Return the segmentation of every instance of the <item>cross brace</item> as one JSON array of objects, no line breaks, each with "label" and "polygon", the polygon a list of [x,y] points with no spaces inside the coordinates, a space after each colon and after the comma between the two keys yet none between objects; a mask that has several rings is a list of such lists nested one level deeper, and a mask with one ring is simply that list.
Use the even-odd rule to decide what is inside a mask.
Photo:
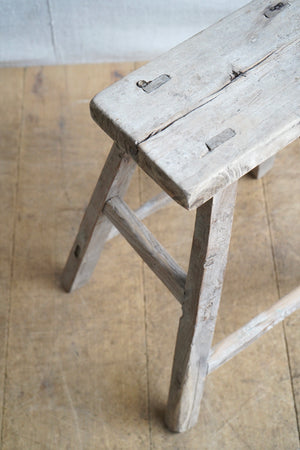
[{"label": "cross brace", "polygon": [[295,311],[300,308],[300,286],[278,301],[269,309],[259,314],[245,325],[235,332],[225,338],[213,347],[211,351],[208,363],[208,373],[212,372],[225,363],[244,349],[265,333],[271,329]]},{"label": "cross brace", "polygon": [[66,265],[63,276],[63,285],[68,292],[86,283],[91,275],[106,241],[115,236],[120,232],[177,299],[182,306],[182,316],[179,324],[166,417],[166,423],[172,431],[184,431],[192,427],[197,421],[204,384],[207,375],[237,354],[294,311],[300,307],[300,288],[287,295],[268,310],[260,314],[244,326],[224,339],[212,348],[212,341],[221,293],[230,238],[236,191],[236,183],[219,192],[197,210],[191,255],[187,275],[140,220],[165,206],[172,199],[163,192],[133,212],[122,199],[126,191],[135,166],[134,162],[118,145],[114,144],[99,179],[81,224]]},{"label": "cross brace", "polygon": [[[103,212],[154,272],[169,289],[181,304],[183,303],[186,279],[186,275],[184,272],[139,219],[145,217],[169,203],[170,198],[164,194],[160,194],[146,203],[138,210],[134,213],[123,200],[118,197],[114,197],[106,202],[104,207]],[[274,304],[271,308],[259,314],[245,325],[235,332],[225,338],[211,349],[208,361],[208,374],[212,372],[228,361],[248,346],[265,333],[271,329],[300,307],[300,287],[299,287]],[[110,239],[118,234],[115,229],[108,238]]]}]

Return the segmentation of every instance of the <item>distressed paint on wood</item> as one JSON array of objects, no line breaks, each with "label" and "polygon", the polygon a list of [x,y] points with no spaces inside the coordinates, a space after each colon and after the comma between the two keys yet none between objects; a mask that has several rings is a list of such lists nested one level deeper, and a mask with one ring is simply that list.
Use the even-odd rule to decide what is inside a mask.
[{"label": "distressed paint on wood", "polygon": [[197,422],[199,414],[205,379],[207,374],[209,353],[212,342],[222,288],[224,275],[227,259],[236,193],[236,183],[214,197],[197,210],[194,234],[183,305],[183,312],[179,325],[167,408],[166,417],[167,426],[173,431],[181,432],[189,429]]}]

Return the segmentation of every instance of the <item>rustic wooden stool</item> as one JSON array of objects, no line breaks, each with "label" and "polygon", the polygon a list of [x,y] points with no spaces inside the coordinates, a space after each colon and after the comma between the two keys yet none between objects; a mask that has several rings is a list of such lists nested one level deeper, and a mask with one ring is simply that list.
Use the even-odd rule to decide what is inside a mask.
[{"label": "rustic wooden stool", "polygon": [[[185,431],[197,422],[205,377],[295,310],[300,307],[300,288],[283,298],[269,310],[261,314],[211,349],[229,246],[237,180],[248,172],[254,170],[257,177],[262,176],[272,164],[273,155],[300,135],[299,115],[300,5],[298,0],[281,1],[277,3],[256,0],[114,84],[96,96],[91,103],[91,114],[99,126],[115,141],[99,179],[85,214],[64,271],[63,284],[67,291],[80,287],[88,281],[114,225],[167,287],[182,305],[183,312],[179,325],[166,418],[166,423],[172,431]],[[142,223],[140,219],[164,206],[170,198],[189,210],[197,207],[196,220],[188,273],[184,272]],[[146,204],[134,214],[122,199],[137,163],[165,192]]]}]

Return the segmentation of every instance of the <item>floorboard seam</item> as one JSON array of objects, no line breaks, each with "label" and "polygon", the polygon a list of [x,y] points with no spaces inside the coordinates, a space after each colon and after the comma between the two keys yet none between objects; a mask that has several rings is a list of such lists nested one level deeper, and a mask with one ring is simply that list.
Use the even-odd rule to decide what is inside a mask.
[{"label": "floorboard seam", "polygon": [[7,371],[7,367],[9,343],[10,332],[11,314],[12,292],[14,274],[15,264],[15,242],[17,222],[17,209],[19,193],[20,173],[20,164],[22,144],[23,139],[24,123],[24,106],[25,88],[26,68],[23,69],[22,86],[22,94],[21,115],[19,135],[18,142],[17,169],[17,174],[16,178],[15,191],[13,223],[13,227],[11,251],[11,262],[10,275],[9,294],[9,298],[7,316],[7,327],[5,341],[5,365],[4,372],[3,395],[2,414],[1,431],[0,444],[0,448],[3,448],[4,438],[4,423],[6,404],[6,396],[7,380],[8,376]]},{"label": "floorboard seam", "polygon": [[[274,246],[274,242],[270,218],[270,214],[268,206],[267,199],[266,186],[264,180],[262,179],[263,194],[264,200],[269,233],[273,263],[273,268],[276,284],[278,298],[279,300],[282,296],[280,288],[278,268],[276,258]],[[285,321],[283,321],[282,324],[283,333],[286,351],[290,380],[294,406],[296,421],[299,443],[300,441],[300,433],[299,418],[296,401],[295,389],[293,381],[292,371],[289,350],[287,338],[286,334]]]},{"label": "floorboard seam", "polygon": [[[148,329],[147,322],[148,318],[147,309],[147,300],[145,292],[145,265],[144,261],[141,261],[142,288],[142,293],[144,305],[144,320],[145,340],[146,362],[146,368],[147,390],[147,410],[149,429],[149,449],[152,450],[153,446],[152,441],[152,428],[151,415],[150,392],[149,367],[148,341]],[[142,206],[141,183],[141,172],[138,168],[138,183],[139,201],[139,205]]]}]

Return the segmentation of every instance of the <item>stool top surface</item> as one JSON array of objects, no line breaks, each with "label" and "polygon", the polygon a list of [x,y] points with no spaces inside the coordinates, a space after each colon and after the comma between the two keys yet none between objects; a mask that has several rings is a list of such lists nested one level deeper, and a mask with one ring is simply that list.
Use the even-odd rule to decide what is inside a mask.
[{"label": "stool top surface", "polygon": [[126,149],[146,172],[175,200],[187,209],[198,207],[221,189],[235,181],[298,137],[300,133],[300,82],[300,0],[293,0],[271,3],[261,0],[255,0],[244,7],[127,76],[95,96],[91,103],[91,112],[94,119],[118,144]]}]

